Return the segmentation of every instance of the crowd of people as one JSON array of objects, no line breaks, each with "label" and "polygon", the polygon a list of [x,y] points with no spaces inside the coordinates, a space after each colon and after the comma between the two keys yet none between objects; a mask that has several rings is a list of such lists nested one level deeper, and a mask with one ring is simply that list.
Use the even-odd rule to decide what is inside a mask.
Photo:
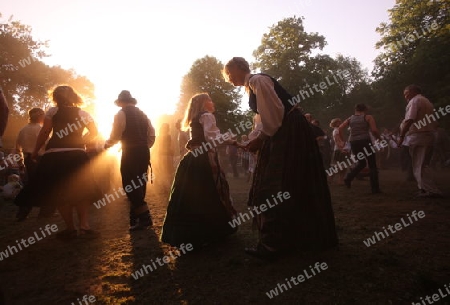
[{"label": "crowd of people", "polygon": [[[406,181],[417,181],[419,190],[418,197],[441,197],[442,193],[435,185],[431,177],[431,170],[450,166],[450,138],[443,128],[439,128],[436,122],[430,120],[428,124],[419,128],[413,122],[421,121],[433,114],[434,108],[430,101],[421,94],[421,89],[415,85],[409,85],[404,92],[407,103],[405,118],[399,126],[390,130],[384,128],[382,133],[379,133],[374,117],[368,113],[368,106],[359,103],[355,107],[355,113],[343,121],[339,118],[332,119],[329,125],[332,129],[331,136],[326,136],[327,132],[320,129],[318,125],[312,127],[316,132],[317,138],[323,159],[325,168],[329,168],[346,162],[353,155],[363,154],[365,158],[359,158],[351,168],[341,170],[328,178],[331,184],[337,176],[337,184],[341,184],[350,188],[353,179],[369,176],[372,193],[380,193],[378,174],[379,168],[386,168],[388,164],[398,168],[399,164],[402,170],[406,172]],[[374,153],[370,153],[372,145],[376,144],[384,140],[384,145]],[[310,113],[304,116],[311,117]],[[313,126],[315,121],[311,121]]]},{"label": "crowd of people", "polygon": [[[263,259],[272,260],[292,250],[323,250],[337,247],[338,243],[329,185],[336,178],[338,183],[350,188],[354,179],[365,173],[369,176],[371,193],[381,193],[378,171],[381,165],[376,156],[402,155],[402,166],[417,183],[420,197],[440,197],[444,195],[434,183],[429,164],[438,159],[444,167],[448,163],[447,148],[437,149],[437,125],[431,123],[418,128],[414,123],[433,113],[433,104],[422,95],[419,86],[407,86],[404,93],[407,104],[405,117],[400,127],[394,132],[379,132],[374,117],[368,113],[368,107],[363,104],[356,105],[353,114],[345,119],[335,118],[328,124],[332,130],[323,130],[318,120],[289,101],[292,97],[273,77],[262,73],[252,75],[247,60],[235,56],[223,67],[224,79],[235,86],[244,86],[249,96],[249,105],[254,114],[253,130],[238,140],[233,134],[221,133],[216,123],[214,102],[207,93],[196,93],[189,101],[184,118],[176,122],[178,152],[173,151],[170,124],[163,124],[158,135],[162,165],[168,172],[164,179],[171,181],[167,210],[162,228],[161,241],[176,247],[189,243],[197,249],[235,233],[238,227],[229,225],[237,215],[236,205],[231,195],[226,173],[219,158],[220,148],[225,148],[232,177],[239,177],[238,162],[244,168],[245,178],[251,185],[247,203],[249,210],[258,211],[252,221],[259,232],[259,239],[255,246],[244,249],[248,254]],[[66,229],[57,233],[59,239],[70,240],[81,236],[96,237],[98,233],[90,228],[89,217],[90,205],[98,192],[92,180],[89,155],[85,148],[97,138],[97,127],[91,115],[80,107],[84,101],[71,86],[57,86],[52,93],[53,107],[45,111],[36,107],[29,111],[29,122],[18,134],[14,153],[20,154],[25,172],[11,173],[8,183],[15,186],[3,186],[4,195],[12,188],[16,191],[11,197],[18,206],[17,221],[25,221],[34,205],[40,208],[39,217],[52,217],[57,210],[66,224]],[[137,101],[129,91],[123,90],[115,102],[120,109],[115,116],[110,137],[106,141],[102,149],[107,149],[119,142],[123,145],[120,167],[123,188],[119,191],[130,201],[129,222],[131,231],[145,229],[154,225],[146,199],[146,189],[150,159],[150,150],[156,139],[155,130],[146,114],[136,106]],[[4,131],[7,119],[7,104],[2,93],[0,99],[1,116],[0,133]],[[354,159],[354,165],[327,177],[326,169],[337,164],[349,164]],[[210,145],[204,153],[196,154],[191,153],[220,138],[220,147]],[[173,159],[178,153],[181,157],[175,171]],[[76,229],[73,217],[75,211],[79,220]],[[388,143],[379,149],[379,140]],[[440,132],[440,139],[449,139]],[[142,184],[134,184],[137,177]]]}]

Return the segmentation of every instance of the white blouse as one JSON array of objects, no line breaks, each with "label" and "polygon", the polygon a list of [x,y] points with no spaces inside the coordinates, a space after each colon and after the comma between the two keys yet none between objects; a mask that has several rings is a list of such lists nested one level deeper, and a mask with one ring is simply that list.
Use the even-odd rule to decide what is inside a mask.
[{"label": "white blouse", "polygon": [[270,137],[274,135],[280,127],[281,127],[284,115],[284,107],[282,102],[279,98],[275,91],[273,81],[268,76],[262,75],[248,75],[246,81],[249,87],[256,96],[257,102],[258,112],[260,116],[262,124],[262,134]]},{"label": "white blouse", "polygon": [[208,112],[201,115],[199,121],[202,126],[203,127],[205,140],[208,142],[214,142],[214,140],[219,139],[223,140],[228,139],[226,140],[231,139],[231,135],[227,132],[221,134],[220,129],[217,127],[216,122],[215,116],[211,113]]}]

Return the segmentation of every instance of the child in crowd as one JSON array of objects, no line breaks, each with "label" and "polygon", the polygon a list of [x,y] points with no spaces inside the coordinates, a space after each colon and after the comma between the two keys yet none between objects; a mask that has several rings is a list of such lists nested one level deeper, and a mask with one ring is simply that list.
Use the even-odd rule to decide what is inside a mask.
[{"label": "child in crowd", "polygon": [[8,200],[12,200],[15,198],[22,188],[19,175],[15,174],[12,174],[8,176],[8,183],[3,186],[2,189],[2,194],[3,198]]}]

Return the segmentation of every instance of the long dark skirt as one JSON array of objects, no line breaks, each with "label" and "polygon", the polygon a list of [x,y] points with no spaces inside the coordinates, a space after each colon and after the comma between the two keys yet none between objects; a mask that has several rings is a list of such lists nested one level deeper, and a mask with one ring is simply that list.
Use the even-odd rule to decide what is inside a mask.
[{"label": "long dark skirt", "polygon": [[[265,204],[268,210],[255,217],[255,223],[259,230],[260,236],[260,244],[271,250],[286,250],[290,249],[311,250],[319,250],[333,247],[337,245],[338,241],[335,229],[335,223],[330,194],[320,152],[307,121],[297,108],[286,115],[281,127],[274,136],[265,140],[259,154],[253,182],[249,198],[249,206],[259,206]],[[279,192],[286,193],[286,197],[290,198],[276,201],[272,196],[277,197]]]},{"label": "long dark skirt", "polygon": [[193,244],[194,248],[201,246],[206,243],[217,241],[236,231],[229,224],[234,210],[231,205],[229,195],[229,187],[224,175],[218,164],[217,154],[212,151],[207,153],[201,154],[196,157],[191,153],[187,153],[180,162],[176,172],[175,178],[172,186],[171,193],[161,236],[161,240],[174,246],[178,246],[183,243],[189,243]]},{"label": "long dark skirt", "polygon": [[98,195],[89,166],[89,159],[85,151],[78,150],[71,151],[46,153],[41,157],[34,173],[30,178],[29,182],[18,195],[15,200],[15,204],[19,206],[28,207],[35,206],[52,210],[59,206],[66,205],[75,205],[84,203],[88,200],[94,200]]}]

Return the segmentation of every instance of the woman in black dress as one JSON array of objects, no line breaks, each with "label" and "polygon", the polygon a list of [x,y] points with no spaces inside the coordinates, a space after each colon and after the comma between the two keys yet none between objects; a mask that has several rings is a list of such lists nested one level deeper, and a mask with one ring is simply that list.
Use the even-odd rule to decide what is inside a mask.
[{"label": "woman in black dress", "polygon": [[[254,218],[259,231],[260,237],[257,247],[245,249],[248,254],[265,259],[272,259],[284,252],[293,249],[324,249],[336,246],[338,242],[329,190],[320,152],[310,126],[300,109],[290,103],[292,96],[273,78],[264,74],[251,74],[248,63],[244,58],[235,57],[225,65],[223,73],[227,81],[237,86],[245,86],[250,97],[249,104],[251,109],[260,115],[262,123],[262,129],[258,137],[252,140],[246,147],[252,152],[259,150],[256,168],[250,193],[248,205],[260,208],[262,212]],[[284,201],[277,204],[273,199],[283,193]]]},{"label": "woman in black dress", "polygon": [[[29,183],[16,198],[15,203],[21,207],[17,216],[19,220],[24,220],[29,212],[29,205],[33,204],[41,207],[40,217],[50,217],[56,207],[57,208],[66,225],[66,229],[56,233],[58,238],[69,240],[81,235],[95,237],[95,232],[91,230],[89,222],[89,208],[96,193],[89,165],[89,158],[85,149],[86,144],[94,140],[97,135],[97,128],[92,117],[80,108],[83,103],[82,99],[71,86],[57,86],[52,93],[52,97],[55,107],[51,107],[46,113],[42,129],[41,129],[31,158],[36,159],[41,148],[45,144],[45,152],[37,166],[36,170]],[[79,220],[79,231],[76,230],[73,218],[73,209],[76,210]],[[46,144],[46,141],[52,131],[52,135]]]}]

